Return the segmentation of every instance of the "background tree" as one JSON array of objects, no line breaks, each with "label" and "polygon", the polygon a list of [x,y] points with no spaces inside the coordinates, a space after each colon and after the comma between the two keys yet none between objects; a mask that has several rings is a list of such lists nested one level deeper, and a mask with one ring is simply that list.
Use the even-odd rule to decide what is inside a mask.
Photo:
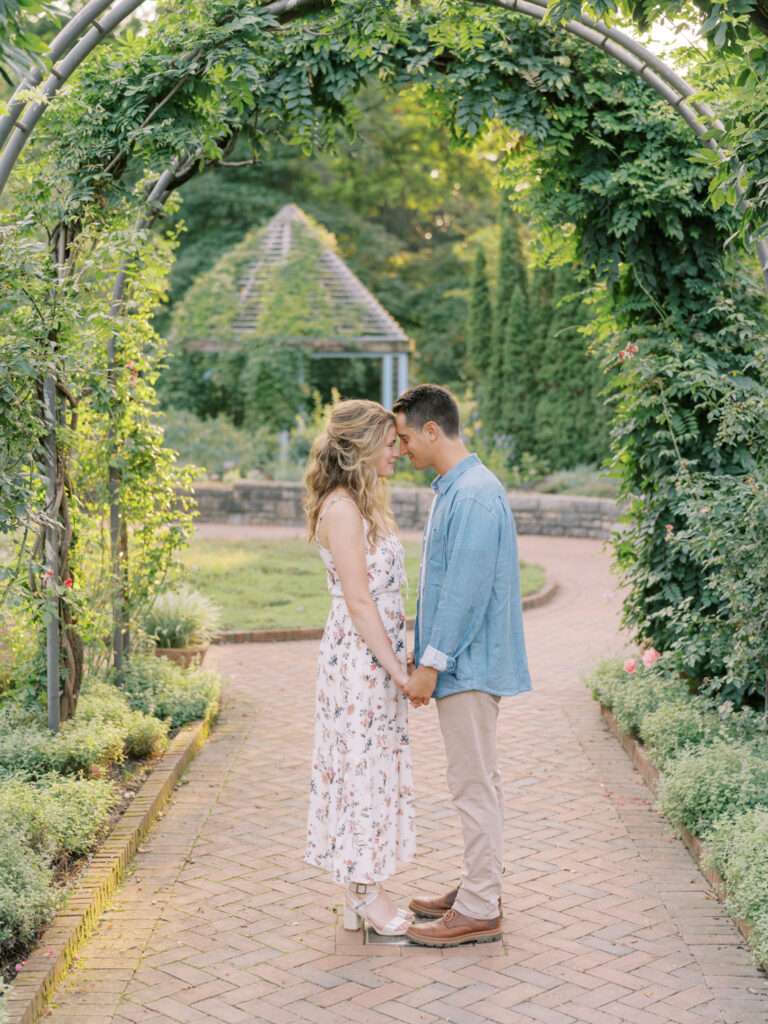
[{"label": "background tree", "polygon": [[512,457],[518,461],[524,452],[533,452],[535,441],[533,416],[537,391],[537,372],[540,368],[541,352],[535,332],[531,330],[531,313],[527,293],[520,284],[515,284],[508,303],[502,353],[500,411],[499,423],[503,432],[511,437],[513,446]]},{"label": "background tree", "polygon": [[517,218],[505,198],[501,204],[499,254],[494,303],[493,331],[487,371],[487,386],[482,389],[483,401],[481,416],[488,430],[495,433],[504,432],[504,410],[506,383],[505,375],[506,365],[505,351],[508,334],[507,330],[513,297],[517,291],[526,298],[528,286],[526,265]]},{"label": "background tree", "polygon": [[484,250],[480,247],[475,256],[471,277],[466,339],[465,368],[465,376],[476,385],[481,381],[488,371],[493,329],[493,311],[487,269],[487,261]]},{"label": "background tree", "polygon": [[550,273],[554,288],[549,296],[549,315],[539,337],[540,350],[539,373],[533,412],[535,452],[551,469],[569,468],[581,464],[602,463],[608,452],[608,420],[603,392],[606,382],[598,359],[587,351],[587,339],[582,329],[589,319],[589,312],[581,297],[579,281],[571,267],[563,266]]}]

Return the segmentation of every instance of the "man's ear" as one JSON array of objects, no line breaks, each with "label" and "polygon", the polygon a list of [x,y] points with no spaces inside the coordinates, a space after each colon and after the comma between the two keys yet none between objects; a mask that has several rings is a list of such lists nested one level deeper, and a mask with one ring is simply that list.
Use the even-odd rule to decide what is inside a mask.
[{"label": "man's ear", "polygon": [[441,434],[441,430],[438,424],[433,421],[427,421],[423,426],[422,431],[432,443],[440,439]]}]

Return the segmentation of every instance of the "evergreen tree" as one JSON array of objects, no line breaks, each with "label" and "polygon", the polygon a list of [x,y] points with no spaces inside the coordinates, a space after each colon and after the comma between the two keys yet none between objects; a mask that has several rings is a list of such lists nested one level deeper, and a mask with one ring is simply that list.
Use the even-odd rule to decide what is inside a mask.
[{"label": "evergreen tree", "polygon": [[516,459],[524,452],[533,450],[534,418],[536,400],[536,373],[539,350],[535,344],[535,337],[531,331],[529,302],[526,294],[518,283],[513,290],[508,306],[506,320],[506,330],[503,347],[501,421],[505,433],[510,435],[514,444],[513,455]]},{"label": "evergreen tree", "polygon": [[466,337],[465,377],[477,384],[488,372],[492,346],[493,324],[493,311],[487,274],[487,263],[484,251],[480,248],[476,255],[472,273]]},{"label": "evergreen tree", "polygon": [[505,369],[505,346],[513,293],[518,290],[527,298],[528,283],[526,266],[516,218],[506,200],[502,203],[498,275],[494,311],[494,319],[491,350],[489,354],[485,391],[485,408],[481,408],[483,419],[491,433],[505,431],[504,417]]},{"label": "evergreen tree", "polygon": [[578,281],[571,267],[561,267],[556,271],[551,322],[541,350],[540,394],[535,406],[533,418],[535,429],[535,452],[552,469],[567,469],[583,463],[600,463],[608,451],[608,414],[600,392],[604,382],[598,361],[587,353],[584,336],[577,329],[587,321],[588,312],[580,298]]}]

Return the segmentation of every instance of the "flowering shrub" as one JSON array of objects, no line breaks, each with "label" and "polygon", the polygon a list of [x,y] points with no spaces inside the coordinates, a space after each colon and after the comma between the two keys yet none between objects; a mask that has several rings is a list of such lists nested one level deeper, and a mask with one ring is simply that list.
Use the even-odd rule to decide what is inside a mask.
[{"label": "flowering shrub", "polygon": [[666,674],[660,662],[660,654],[647,652],[639,658],[630,658],[622,663],[612,660],[602,662],[588,680],[594,697],[613,711],[620,725],[626,731],[638,736],[643,718],[661,704],[675,699],[684,700],[690,696],[685,682],[678,676]]}]

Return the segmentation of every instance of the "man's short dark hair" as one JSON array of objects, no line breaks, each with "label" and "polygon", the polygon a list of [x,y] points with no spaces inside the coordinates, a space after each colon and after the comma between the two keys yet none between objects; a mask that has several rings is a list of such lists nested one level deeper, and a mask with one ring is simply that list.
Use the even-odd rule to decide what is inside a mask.
[{"label": "man's short dark hair", "polygon": [[455,438],[459,433],[460,420],[458,404],[452,393],[444,387],[433,384],[422,384],[407,389],[393,405],[393,413],[403,413],[408,424],[421,430],[427,422],[432,421],[439,425],[446,436]]}]

